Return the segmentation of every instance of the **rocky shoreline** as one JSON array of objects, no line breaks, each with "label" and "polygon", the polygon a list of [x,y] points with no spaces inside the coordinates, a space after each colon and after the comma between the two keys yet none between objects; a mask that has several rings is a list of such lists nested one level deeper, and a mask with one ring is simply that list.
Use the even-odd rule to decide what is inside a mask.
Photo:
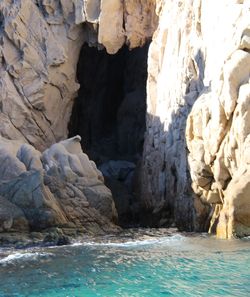
[{"label": "rocky shoreline", "polygon": [[110,190],[104,184],[104,178],[93,162],[88,159],[87,155],[83,153],[80,144],[80,137],[77,136],[53,145],[42,154],[30,145],[18,142],[0,138],[0,157],[2,164],[0,171],[0,197],[1,201],[0,216],[0,234],[1,242],[14,242],[25,241],[38,242],[42,241],[56,243],[69,241],[69,237],[79,234],[103,234],[115,232],[121,229],[116,225],[117,219],[117,213]]},{"label": "rocky shoreline", "polygon": [[[24,232],[26,233],[14,232],[0,233],[0,248],[6,248],[23,249],[33,247],[58,246],[68,245],[81,240],[103,236],[108,234],[104,232],[94,233],[89,233],[87,234],[80,231],[81,230],[66,228],[62,228],[54,227],[56,228],[51,228],[47,230],[43,230],[42,232]],[[109,235],[119,235],[123,230],[117,227],[117,230],[109,233]]]},{"label": "rocky shoreline", "polygon": [[118,228],[115,231],[107,233],[102,232],[96,233],[83,233],[79,230],[66,228],[53,228],[39,232],[16,233],[16,232],[0,233],[0,247],[10,249],[23,249],[41,247],[48,247],[68,245],[94,242],[97,243],[106,243],[110,242],[119,243],[130,241],[145,240],[151,240],[155,238],[178,235],[182,236],[200,236],[200,233],[184,232],[180,232],[175,228],[134,228],[124,229]]},{"label": "rocky shoreline", "polygon": [[[129,225],[134,218],[143,217],[146,226],[176,226],[181,230],[216,233],[219,239],[250,236],[250,24],[250,0],[220,1],[191,0],[187,1],[163,0],[84,0],[52,1],[38,0],[2,0],[0,4],[0,223],[0,233],[5,234],[5,242],[18,239],[18,233],[36,236],[56,242],[67,241],[67,233],[44,231],[56,228],[71,230],[85,234],[111,233],[119,230],[117,209],[120,214],[120,224]],[[107,71],[102,66],[97,72],[94,63],[81,64],[80,59],[88,60],[87,51],[94,46],[93,61],[98,61],[98,53],[101,49],[109,61],[110,55],[119,55],[119,51],[142,47],[151,39],[149,51],[143,59],[147,61],[147,73],[143,72],[142,77],[147,76],[147,88],[144,80],[139,79],[141,67],[136,56],[132,59],[127,71],[122,72],[123,65],[127,63],[122,55],[117,66]],[[71,117],[75,100],[82,90],[87,99],[76,125],[81,130],[85,125],[87,138],[82,141],[78,136],[62,141],[69,137]],[[137,165],[130,164],[121,174],[112,160],[124,161],[124,156],[118,159],[115,148],[119,142],[119,149],[143,146],[143,153],[136,158]],[[105,148],[112,148],[112,152],[105,161],[110,190],[105,186],[103,176],[86,154],[85,141],[94,142],[93,153],[100,152],[101,161],[106,157]],[[146,132],[142,133],[136,120],[146,117]],[[146,100],[141,107],[137,100],[144,91]],[[83,68],[82,82],[76,75],[78,66]],[[124,129],[125,138],[115,137],[118,129]],[[92,88],[82,88],[84,84],[88,86],[92,81],[99,82]],[[144,81],[138,90],[133,86],[138,86],[138,81]],[[121,103],[121,94],[126,95],[126,100]],[[134,187],[131,177],[136,176]],[[122,182],[130,187],[124,189]],[[113,167],[115,174],[108,172]],[[79,53],[84,46],[83,56]],[[117,82],[117,73],[121,76]],[[107,91],[107,75],[109,87]],[[91,96],[93,88],[95,96]]]}]

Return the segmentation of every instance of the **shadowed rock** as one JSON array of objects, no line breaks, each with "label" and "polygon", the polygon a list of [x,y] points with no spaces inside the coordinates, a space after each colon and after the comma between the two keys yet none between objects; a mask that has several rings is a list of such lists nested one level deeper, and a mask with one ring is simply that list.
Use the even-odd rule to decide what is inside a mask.
[{"label": "shadowed rock", "polygon": [[110,190],[103,183],[103,177],[96,167],[82,151],[80,144],[80,136],[72,138],[53,145],[42,154],[29,145],[19,143],[1,138],[0,141],[0,159],[8,160],[1,168],[0,195],[0,231],[21,230],[36,230],[41,231],[52,227],[75,228],[81,232],[94,233],[104,233],[108,231],[114,231],[119,229],[111,222],[117,221],[117,215],[116,211]]}]

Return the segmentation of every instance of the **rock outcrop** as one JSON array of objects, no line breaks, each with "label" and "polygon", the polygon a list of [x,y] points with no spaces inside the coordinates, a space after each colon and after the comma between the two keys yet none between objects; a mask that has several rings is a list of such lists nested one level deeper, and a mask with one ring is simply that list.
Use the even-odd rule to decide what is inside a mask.
[{"label": "rock outcrop", "polygon": [[[206,44],[206,74],[207,88],[203,90],[199,98],[196,102],[188,119],[187,128],[187,141],[189,152],[189,162],[194,191],[205,201],[212,205],[212,217],[210,227],[211,232],[216,231],[218,236],[224,238],[230,238],[234,236],[245,236],[250,234],[250,109],[250,1],[234,1],[234,3],[225,3],[219,6],[214,18],[222,13],[227,17],[223,21],[217,18],[217,32],[212,38],[208,31],[208,26],[201,27],[203,48]],[[210,10],[210,5],[204,3],[201,12],[201,25],[209,19],[205,12]],[[216,40],[220,41],[219,45]]]},{"label": "rock outcrop", "polygon": [[19,231],[43,231],[49,228],[55,227],[59,227],[63,229],[73,229],[77,232],[83,233],[98,234],[120,230],[114,225],[117,221],[117,214],[110,190],[103,184],[103,176],[97,169],[94,163],[88,159],[87,155],[82,152],[80,144],[80,136],[62,141],[53,145],[42,153],[34,149],[31,145],[22,143],[18,141],[13,141],[0,138],[0,158],[1,162],[0,181],[0,232]]},{"label": "rock outcrop", "polygon": [[[96,176],[86,156],[79,157],[64,149],[62,144],[57,142],[68,137],[68,126],[75,97],[80,86],[76,80],[76,71],[80,51],[83,43],[105,50],[110,54],[114,54],[126,44],[130,49],[143,45],[152,35],[157,25],[157,18],[154,7],[155,0],[122,1],[118,0],[26,0],[8,1],[0,1],[0,115],[1,157],[2,163],[0,180],[1,186],[1,231],[44,229],[54,226],[63,226],[73,222],[76,228],[111,230],[109,222],[117,218],[110,192]],[[16,144],[8,145],[11,151],[6,150],[6,142],[2,139],[19,140]],[[123,125],[123,115],[121,111],[122,121],[118,124]],[[51,145],[52,147],[41,155]],[[85,177],[86,171],[90,176]],[[142,144],[138,136],[138,143]],[[127,108],[124,104],[124,113]]]},{"label": "rock outcrop", "polygon": [[141,1],[142,0],[133,1],[107,0],[103,1],[97,0],[21,0],[12,2],[7,0],[0,3],[0,38],[1,42],[0,49],[0,135],[9,139],[18,139],[31,144],[37,149],[41,151],[57,141],[67,138],[68,132],[67,128],[74,100],[80,85],[76,82],[76,68],[81,47],[84,41],[91,46],[106,47],[108,53],[116,53],[126,42],[131,48],[141,45],[151,36],[157,24],[153,0]]},{"label": "rock outcrop", "polygon": [[[154,36],[149,55],[147,129],[144,148],[144,158],[142,168],[142,204],[154,216],[163,218],[161,224],[175,223],[183,229],[208,230],[210,221],[210,232],[215,231],[217,222],[217,236],[225,238],[235,236],[250,235],[249,158],[249,93],[250,56],[249,51],[249,33],[250,5],[249,1],[204,1],[200,0],[180,1],[168,0],[158,6],[159,26]],[[185,132],[187,118],[187,128]]]},{"label": "rock outcrop", "polygon": [[[196,41],[200,19],[199,10],[197,6],[198,1],[169,1],[159,2],[157,9],[159,16],[159,26],[155,33],[149,52],[148,65],[147,102],[147,125],[144,146],[143,161],[141,171],[141,198],[144,209],[153,224],[160,226],[167,226],[175,224],[181,229],[192,230],[205,230],[209,206],[201,203],[192,192],[187,155],[185,135],[186,120],[193,104],[203,89],[204,69],[205,64],[203,55],[200,45]],[[194,203],[199,208],[199,212],[195,211]]]},{"label": "rock outcrop", "polygon": [[[161,226],[177,225],[180,229],[215,232],[222,238],[250,235],[250,117],[249,113],[250,97],[250,0],[223,0],[219,1],[191,0],[185,1],[165,0],[23,0],[9,1],[0,1],[0,138],[0,206],[0,231],[18,230],[29,231],[61,226],[85,231],[108,230],[115,228],[111,221],[116,221],[117,215],[110,192],[103,184],[102,176],[95,166],[81,150],[78,137],[60,142],[68,137],[68,124],[79,85],[76,81],[76,68],[82,43],[105,50],[109,54],[115,54],[126,44],[130,49],[144,45],[156,29],[149,52],[148,63],[147,104],[147,125],[140,174],[140,201],[146,225]],[[138,93],[128,95],[118,114],[118,134],[130,136],[130,131],[136,124],[138,112],[142,118],[141,108],[137,111],[130,106],[138,105],[134,99],[138,97]],[[133,145],[136,151],[141,142],[142,130],[138,129]],[[120,151],[129,144],[122,139],[118,142]],[[119,201],[121,208],[129,208],[128,202]],[[131,119],[128,126],[124,118],[129,114]]]}]

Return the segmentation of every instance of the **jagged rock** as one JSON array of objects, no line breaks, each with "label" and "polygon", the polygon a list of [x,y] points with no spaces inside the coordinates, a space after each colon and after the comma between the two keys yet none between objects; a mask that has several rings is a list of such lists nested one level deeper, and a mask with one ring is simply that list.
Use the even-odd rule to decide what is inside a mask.
[{"label": "jagged rock", "polygon": [[[213,213],[209,230],[215,230],[218,222],[217,234],[221,237],[227,237],[249,235],[249,199],[247,181],[249,177],[249,111],[249,76],[250,70],[249,59],[249,1],[220,1],[215,7],[213,2],[200,0],[184,1],[157,1],[157,10],[159,14],[159,24],[149,51],[149,66],[147,112],[147,128],[142,169],[141,194],[143,206],[153,214],[157,208],[164,214],[164,207],[170,211],[170,217],[181,227],[187,229],[208,230],[211,213]],[[187,161],[186,141],[189,153]],[[188,126],[185,133],[186,121]]]},{"label": "jagged rock", "polygon": [[152,0],[124,0],[124,13],[125,35],[127,40],[126,42],[131,48],[140,47],[145,43],[147,39],[151,39],[158,23],[158,19],[157,15],[155,11],[157,2],[160,1]]},{"label": "jagged rock", "polygon": [[57,202],[46,187],[44,187],[43,182],[43,178],[40,172],[31,170],[23,173],[16,178],[0,184],[0,192],[2,196],[12,203],[18,206],[24,212],[25,216],[29,223],[31,229],[35,230],[39,230],[47,228],[51,226],[64,224],[68,221],[65,216],[62,212]]},{"label": "jagged rock", "polygon": [[[115,54],[122,46],[125,42],[125,32],[123,26],[123,3],[119,0],[107,0],[105,1],[101,1],[101,7],[100,20],[98,38],[99,43],[103,44],[107,50],[107,52],[111,54]],[[112,10],[112,14],[110,13]],[[112,28],[112,30],[109,29]]]},{"label": "jagged rock", "polygon": [[72,138],[53,145],[42,154],[29,145],[20,142],[8,140],[0,138],[0,159],[9,161],[2,164],[1,170],[0,191],[0,231],[44,230],[55,226],[74,228],[82,232],[97,233],[102,233],[108,231],[114,231],[119,229],[111,222],[117,221],[117,215],[111,193],[103,184],[103,178],[101,173],[82,151],[80,144],[80,136]]},{"label": "jagged rock", "polygon": [[[131,48],[143,45],[151,36],[157,24],[157,17],[154,10],[155,1],[127,1],[121,6],[121,1],[79,0],[60,1],[32,0],[18,0],[14,2],[1,1],[0,6],[0,119],[0,135],[4,137],[0,141],[0,157],[2,164],[0,171],[0,178],[1,188],[5,198],[10,201],[17,201],[20,194],[23,210],[31,228],[45,228],[55,225],[73,223],[78,226],[85,225],[86,229],[103,230],[110,228],[109,220],[117,220],[117,216],[112,199],[110,191],[102,185],[103,177],[100,173],[84,154],[76,154],[65,144],[55,144],[59,140],[67,138],[68,132],[68,124],[72,109],[73,101],[80,85],[76,82],[76,67],[81,47],[84,41],[91,46],[106,47],[107,53],[115,53],[126,43]],[[32,191],[35,191],[39,205],[34,211],[28,206],[35,203]],[[4,138],[18,141],[7,145]],[[41,154],[46,149],[55,143],[51,149]],[[140,23],[140,15],[143,11],[143,21]],[[109,218],[107,222],[100,212]],[[112,34],[116,28],[119,35]],[[118,25],[113,26],[110,32],[110,27],[114,23]],[[13,189],[17,190],[16,197]],[[27,184],[30,178],[31,184]]]},{"label": "jagged rock", "polygon": [[[48,1],[18,0],[12,3],[6,0],[0,2],[0,10],[1,14],[0,21],[1,27],[0,38],[1,42],[0,49],[0,135],[10,139],[17,139],[30,144],[41,151],[58,141],[67,138],[68,132],[67,128],[73,104],[79,85],[76,81],[76,67],[83,42],[100,47],[104,45],[109,53],[116,53],[126,42],[132,48],[143,44],[152,34],[156,26],[157,21],[154,9],[154,1],[150,0],[133,2],[126,0],[124,6],[120,0],[90,0]],[[143,14],[143,21],[136,25],[140,18],[141,10]],[[132,31],[133,27],[138,29]]]},{"label": "jagged rock", "polygon": [[[168,225],[175,224],[182,229],[195,230],[208,230],[210,217],[210,231],[217,229],[217,235],[224,238],[250,235],[249,208],[249,175],[250,161],[249,112],[250,84],[249,80],[250,56],[249,0],[232,1],[222,0],[215,5],[214,1],[196,0],[183,1],[163,0],[72,0],[66,1],[28,0],[0,1],[0,135],[4,137],[0,139],[0,191],[2,208],[0,214],[0,228],[6,231],[19,226],[19,217],[23,228],[44,228],[64,224],[94,232],[112,229],[111,220],[117,220],[110,192],[103,185],[103,176],[79,149],[78,138],[57,144],[56,142],[67,137],[69,121],[75,96],[80,86],[75,80],[76,68],[81,46],[84,42],[99,48],[106,47],[107,52],[114,54],[126,43],[131,48],[143,45],[152,35],[159,21],[149,53],[147,115],[147,126],[141,170],[140,189],[141,202],[146,214],[151,216],[156,225]],[[137,123],[125,124],[124,117],[133,111],[128,106],[136,94],[129,93],[119,111],[118,125],[121,133],[130,136],[129,129]],[[127,143],[119,141],[120,151]],[[41,152],[53,144],[51,148],[42,154]]]},{"label": "jagged rock", "polygon": [[[191,187],[191,181],[186,153],[185,127],[187,118],[193,104],[203,88],[204,68],[205,64],[202,50],[195,40],[200,19],[198,7],[200,1],[170,1],[157,1],[157,9],[159,16],[159,26],[155,33],[149,50],[148,67],[147,98],[147,123],[141,172],[141,204],[153,224],[169,226],[176,223],[179,228],[187,230],[204,230],[206,226],[206,218],[209,213],[209,207],[195,200]],[[198,211],[194,211],[197,204]]]},{"label": "jagged rock", "polygon": [[[207,52],[206,61],[206,72],[205,79],[210,82],[210,86],[197,100],[188,119],[187,126],[187,143],[189,151],[189,163],[193,184],[193,190],[205,201],[221,208],[215,207],[213,217],[218,219],[211,221],[210,230],[214,230],[218,221],[217,236],[224,238],[230,238],[234,236],[245,236],[250,234],[250,216],[249,207],[250,203],[249,188],[250,169],[248,159],[250,152],[249,146],[250,122],[249,110],[250,98],[250,56],[249,52],[250,44],[248,39],[250,8],[248,0],[240,3],[230,4],[224,3],[217,12],[223,11],[227,18],[226,24],[218,22],[217,27],[227,26],[226,32],[218,30],[215,38],[220,38],[220,43],[215,46],[209,44],[211,36],[204,30],[203,37],[203,46]],[[220,54],[223,59],[216,62],[215,52],[219,50],[219,46],[226,50]],[[205,15],[205,9],[209,9],[209,4],[200,12]],[[227,45],[227,49],[223,47],[223,42]],[[233,8],[235,13],[230,14]]]},{"label": "jagged rock", "polygon": [[[89,206],[99,211],[101,215],[113,221],[117,221],[117,215],[110,190],[104,186],[101,172],[96,167],[94,163],[89,161],[87,155],[82,152],[80,142],[81,138],[78,136],[53,145],[42,154],[42,161],[45,169],[45,173],[50,181],[48,182],[48,186],[53,189],[53,192],[62,199],[66,199],[69,203],[70,200],[72,205],[67,205],[67,210],[74,213],[78,211],[72,211],[77,205],[75,205],[74,200],[79,200],[79,206],[87,207]],[[54,184],[55,180],[63,185],[56,187],[57,194],[55,193]],[[78,220],[82,221],[81,212],[79,209]]]}]

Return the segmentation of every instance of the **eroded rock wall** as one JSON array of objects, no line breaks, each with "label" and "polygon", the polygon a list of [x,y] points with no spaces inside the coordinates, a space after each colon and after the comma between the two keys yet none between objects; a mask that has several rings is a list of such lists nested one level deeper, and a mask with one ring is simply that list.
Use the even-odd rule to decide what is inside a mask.
[{"label": "eroded rock wall", "polygon": [[108,53],[114,54],[126,43],[132,48],[143,44],[147,39],[151,37],[157,23],[153,0],[142,1],[98,0],[25,0],[9,1],[0,2],[0,37],[1,41],[0,50],[0,135],[10,139],[18,139],[31,144],[39,150],[43,150],[57,141],[67,137],[67,128],[74,100],[80,85],[76,82],[76,67],[83,42],[87,42],[90,46],[105,47]]},{"label": "eroded rock wall", "polygon": [[8,139],[18,139],[33,145],[38,149],[42,150],[58,140],[67,136],[67,125],[72,107],[72,100],[76,95],[79,86],[75,78],[77,59],[80,48],[83,41],[83,32],[81,27],[75,25],[75,9],[72,1],[37,1],[25,0],[23,1],[1,1],[0,5],[1,19],[1,29],[0,33],[1,43],[0,49],[1,55],[0,70],[1,74],[0,95],[1,108],[0,113],[0,119],[1,123],[0,134]]},{"label": "eroded rock wall", "polygon": [[[143,206],[155,217],[161,217],[161,224],[176,224],[183,229],[208,230],[215,230],[218,219],[217,235],[221,237],[241,236],[249,234],[250,197],[249,192],[249,115],[249,37],[250,1],[204,1],[200,0],[178,1],[167,0],[157,6],[159,17],[159,26],[154,36],[149,55],[149,66],[147,112],[147,127],[142,168],[141,194]],[[187,121],[187,132],[185,132]]]},{"label": "eroded rock wall", "polygon": [[[212,11],[211,4],[203,3],[201,7],[201,23],[202,41],[206,51],[206,68],[205,78],[207,87],[196,102],[188,119],[187,130],[187,141],[189,152],[189,161],[194,191],[205,201],[211,204],[213,213],[210,225],[210,232],[216,231],[218,236],[224,238],[230,238],[234,236],[245,236],[250,234],[250,142],[250,29],[250,1],[235,1],[223,2],[218,5],[216,12]],[[211,28],[208,24],[213,14],[214,35],[210,33]],[[223,14],[223,19],[218,17]],[[206,10],[211,13],[205,14]]]},{"label": "eroded rock wall", "polygon": [[125,44],[131,49],[142,45],[152,36],[157,24],[154,0],[123,0],[23,0],[11,1],[0,1],[0,158],[2,162],[0,173],[0,231],[23,231],[42,230],[57,226],[71,227],[97,233],[101,230],[105,231],[118,228],[111,224],[118,221],[111,193],[103,184],[102,176],[81,150],[79,142],[74,138],[69,141],[57,142],[67,138],[69,120],[72,110],[73,102],[80,86],[76,80],[76,68],[82,43],[106,50],[108,54],[115,54]]},{"label": "eroded rock wall", "polygon": [[[26,158],[30,155],[37,154],[56,142],[67,137],[67,128],[74,99],[79,88],[76,78],[76,67],[81,46],[85,41],[91,46],[106,49],[109,54],[115,54],[125,43],[131,48],[143,45],[152,35],[158,24],[149,53],[147,115],[147,131],[145,136],[144,153],[141,169],[141,179],[140,196],[146,222],[152,225],[167,226],[175,224],[182,229],[217,231],[218,236],[226,237],[250,235],[249,170],[249,37],[249,0],[189,0],[185,1],[137,0],[22,0],[11,1],[5,0],[0,2],[0,133],[6,139],[17,140],[25,146],[15,145],[22,152],[2,150],[3,161],[7,163],[1,177],[1,197],[3,228],[8,229],[15,217],[26,228],[32,224],[33,216],[28,218],[25,213],[30,206],[26,204],[22,207],[6,199],[7,191],[33,180],[37,188],[24,188],[30,192],[40,191],[37,197],[44,197],[34,202],[31,194],[29,203],[38,203],[38,209],[48,215],[50,225],[63,224],[66,219],[64,212],[51,196],[62,196],[67,192],[66,200],[81,188],[59,192],[60,185],[49,187],[61,179],[52,180],[49,173],[43,182],[44,172],[52,170],[54,175],[58,177],[58,171],[54,172],[45,158],[42,163],[49,165],[41,167],[40,157],[30,160],[31,169],[27,169]],[[76,161],[73,169],[61,160],[57,165],[70,179],[81,173]],[[14,166],[17,176],[9,178],[15,182],[8,187],[6,182],[8,175],[8,162]],[[58,162],[52,152],[48,160]],[[88,195],[95,196],[96,190],[91,189]],[[70,200],[68,214],[75,203]],[[46,212],[48,200],[52,213]],[[106,211],[101,202],[99,212]],[[33,172],[33,165],[41,169]],[[53,221],[55,213],[59,221]],[[7,216],[10,210],[12,220]]]},{"label": "eroded rock wall", "polygon": [[83,154],[80,143],[80,136],[62,141],[53,145],[42,153],[34,149],[31,145],[17,141],[0,138],[0,158],[1,162],[0,177],[0,232],[22,232],[43,231],[53,227],[59,227],[65,231],[69,230],[73,233],[103,234],[107,232],[118,231],[119,229],[115,224],[117,221],[117,214],[110,190],[104,184],[104,180],[102,175],[97,169],[94,162],[90,161],[86,154]]}]

